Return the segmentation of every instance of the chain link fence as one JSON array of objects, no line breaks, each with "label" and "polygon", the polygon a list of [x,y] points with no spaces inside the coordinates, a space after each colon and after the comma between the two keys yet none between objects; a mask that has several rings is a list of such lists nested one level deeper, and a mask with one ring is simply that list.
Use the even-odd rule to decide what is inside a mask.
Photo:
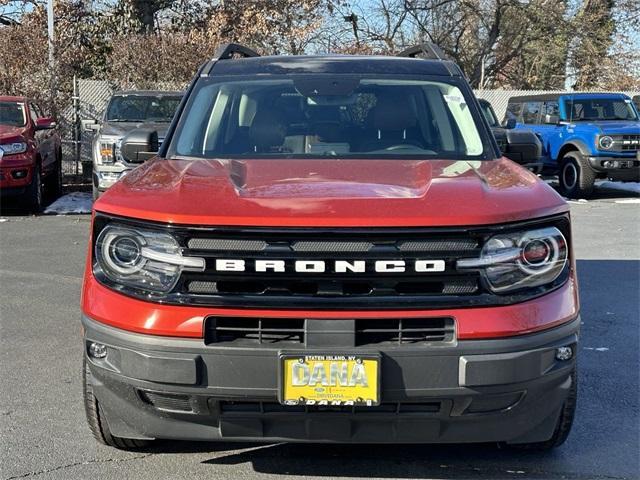
[{"label": "chain link fence", "polygon": [[[73,104],[62,112],[59,124],[63,141],[63,169],[67,183],[91,183],[92,143],[94,132],[82,130],[82,120],[90,120],[101,121],[105,109],[109,99],[115,91],[140,88],[134,85],[120,85],[104,80],[74,80],[74,91]],[[475,94],[479,98],[485,99],[491,103],[499,119],[504,118],[509,98],[515,96],[554,93],[562,94],[570,92],[543,90],[476,90]],[[163,83],[144,85],[145,89],[162,90],[183,90],[187,84]],[[640,92],[622,92],[632,97]]]}]

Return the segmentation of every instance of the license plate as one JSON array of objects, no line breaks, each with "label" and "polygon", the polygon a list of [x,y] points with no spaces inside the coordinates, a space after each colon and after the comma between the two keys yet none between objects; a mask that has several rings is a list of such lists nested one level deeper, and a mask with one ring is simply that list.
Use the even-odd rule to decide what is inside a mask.
[{"label": "license plate", "polygon": [[306,355],[284,354],[280,356],[281,374],[281,403],[288,405],[318,405],[347,406],[351,405],[366,406],[378,405],[380,401],[380,357],[376,355]]}]

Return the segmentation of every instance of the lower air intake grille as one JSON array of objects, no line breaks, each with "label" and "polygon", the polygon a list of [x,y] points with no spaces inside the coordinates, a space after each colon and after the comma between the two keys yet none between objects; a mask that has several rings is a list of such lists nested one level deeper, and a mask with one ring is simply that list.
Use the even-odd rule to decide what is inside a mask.
[{"label": "lower air intake grille", "polygon": [[166,411],[193,413],[193,410],[190,401],[189,396],[185,395],[167,394],[141,390],[137,390],[142,401],[154,407],[159,410]]},{"label": "lower air intake grille", "polygon": [[442,407],[440,401],[425,402],[417,403],[382,403],[381,405],[368,407],[352,406],[324,406],[320,405],[310,406],[299,405],[289,406],[278,403],[264,402],[223,401],[219,402],[221,415],[271,414],[269,413],[333,413],[368,414],[394,414],[398,415],[407,414],[434,414],[440,412]]},{"label": "lower air intake grille", "polygon": [[217,343],[262,344],[303,344],[305,340],[305,319],[258,318],[224,317],[208,317],[206,324],[206,335],[205,340],[206,344]]},{"label": "lower air intake grille", "polygon": [[432,318],[390,319],[372,319],[356,320],[356,345],[387,344],[425,344],[449,342],[455,341],[455,328],[453,319],[446,317]]}]

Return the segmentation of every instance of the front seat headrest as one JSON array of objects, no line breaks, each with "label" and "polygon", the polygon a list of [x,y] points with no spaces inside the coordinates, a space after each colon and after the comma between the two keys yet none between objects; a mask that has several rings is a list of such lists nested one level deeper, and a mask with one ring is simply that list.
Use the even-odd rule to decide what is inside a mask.
[{"label": "front seat headrest", "polygon": [[406,96],[398,95],[386,95],[388,96],[379,97],[376,104],[369,113],[368,119],[372,127],[378,130],[397,131],[413,127],[417,124],[417,118]]},{"label": "front seat headrest", "polygon": [[285,121],[279,113],[263,109],[257,112],[249,129],[248,136],[253,151],[260,152],[269,152],[275,147],[280,147],[283,145],[287,131]]}]

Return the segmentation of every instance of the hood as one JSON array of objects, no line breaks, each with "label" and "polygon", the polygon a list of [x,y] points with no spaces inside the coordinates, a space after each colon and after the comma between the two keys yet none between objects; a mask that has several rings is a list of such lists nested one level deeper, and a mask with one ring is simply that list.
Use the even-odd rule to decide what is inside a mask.
[{"label": "hood", "polygon": [[95,204],[95,210],[111,214],[177,224],[310,227],[407,226],[444,226],[494,224],[538,217],[568,211],[568,206],[556,192],[534,175],[507,159],[479,162],[432,160],[236,160],[168,160],[156,158],[137,168],[105,193]]},{"label": "hood", "polygon": [[107,135],[116,135],[123,136],[134,129],[142,127],[146,128],[157,129],[159,138],[163,138],[165,135],[169,127],[169,123],[163,122],[104,122],[101,127],[100,134]]},{"label": "hood", "polygon": [[640,134],[640,121],[600,121],[598,122],[577,122],[575,126],[580,127],[588,126],[592,128],[594,127],[598,129],[600,134]]},{"label": "hood", "polygon": [[4,125],[0,124],[0,141],[16,139],[25,133],[25,127],[17,127],[8,125]]}]

